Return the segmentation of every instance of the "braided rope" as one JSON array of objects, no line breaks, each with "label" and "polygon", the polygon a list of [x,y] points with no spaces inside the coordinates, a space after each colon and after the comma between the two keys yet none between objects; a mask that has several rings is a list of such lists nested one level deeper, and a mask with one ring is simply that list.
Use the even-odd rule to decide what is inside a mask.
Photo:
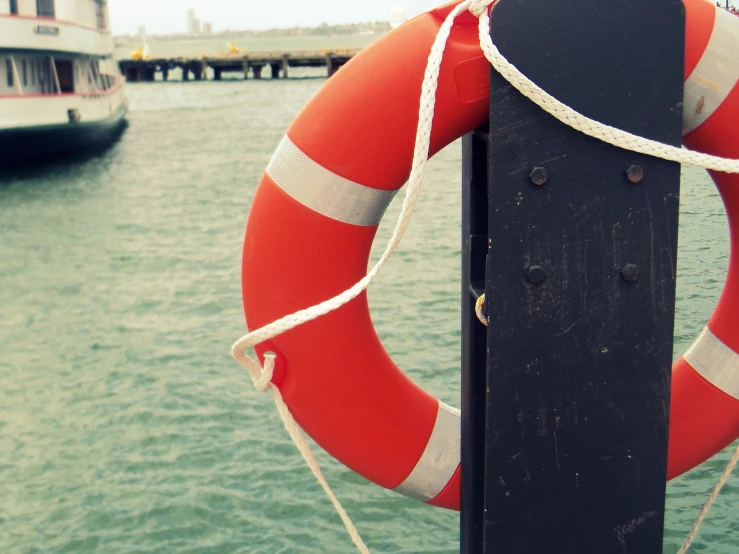
[{"label": "braided rope", "polygon": [[[521,93],[563,123],[587,135],[617,147],[678,163],[731,173],[739,173],[739,160],[732,160],[667,145],[608,126],[582,115],[545,92],[523,74],[502,55],[492,41],[489,31],[490,26],[489,7],[493,7],[498,0],[465,0],[454,8],[440,28],[431,50],[422,85],[418,123],[410,178],[399,219],[385,251],[375,266],[354,286],[333,298],[314,306],[286,316],[264,327],[250,332],[236,342],[232,348],[232,356],[248,370],[259,392],[271,391],[283,423],[299,451],[334,505],[358,550],[364,554],[370,553],[342,506],[331,490],[297,423],[294,419],[279,390],[271,381],[275,360],[274,355],[265,355],[265,368],[247,354],[247,350],[298,326],[334,311],[357,297],[371,284],[397,248],[408,226],[421,189],[427,165],[437,86],[443,54],[454,20],[467,9],[479,19],[479,35],[481,47],[485,56],[494,68]],[[708,511],[739,460],[739,447],[735,453],[695,523],[679,554],[687,551]],[[482,307],[478,301],[478,317]]]},{"label": "braided rope", "polygon": [[483,52],[490,63],[504,78],[526,97],[531,100],[548,113],[563,123],[583,133],[613,146],[686,165],[698,166],[707,169],[730,173],[739,173],[739,160],[723,158],[661,143],[656,141],[635,135],[588,118],[548,94],[524,75],[504,57],[493,43],[490,34],[490,18],[486,9],[479,9],[483,5],[495,4],[496,0],[475,0],[475,7],[479,20],[479,37]]},{"label": "braided rope", "polygon": [[247,349],[271,339],[297,326],[317,318],[339,308],[354,299],[368,287],[397,248],[407,228],[419,196],[429,156],[431,132],[435,108],[435,99],[443,53],[455,18],[469,6],[468,0],[455,8],[442,25],[433,45],[424,77],[420,102],[419,115],[412,167],[407,190],[398,222],[386,249],[379,261],[361,281],[343,293],[318,305],[284,317],[260,329],[250,332],[232,346],[232,356],[248,370],[259,392],[271,391],[284,425],[303,457],[331,500],[359,551],[365,554],[370,554],[358,532],[326,481],[317,462],[279,390],[271,381],[274,364],[274,356],[265,356],[265,368],[247,354]]},{"label": "braided rope", "polygon": [[310,469],[331,501],[343,522],[354,544],[362,554],[370,554],[369,550],[364,543],[352,521],[331,489],[299,426],[293,417],[278,388],[271,382],[275,365],[275,355],[269,352],[265,357],[264,369],[256,362],[250,358],[245,365],[251,376],[256,389],[260,392],[272,392],[274,401],[285,428]]},{"label": "braided rope", "polygon": [[240,362],[244,361],[244,350],[269,340],[289,330],[336,310],[354,299],[367,289],[396,250],[408,226],[420,193],[428,160],[431,132],[436,99],[436,93],[443,51],[448,39],[455,18],[466,9],[472,0],[468,0],[456,7],[441,27],[432,48],[422,86],[417,131],[411,172],[405,198],[398,221],[387,247],[380,259],[364,278],[349,289],[334,297],[315,306],[293,313],[249,333],[237,341],[232,348],[232,355]]},{"label": "braided rope", "polygon": [[727,482],[739,460],[739,446],[737,446],[724,471],[719,478],[712,492],[695,521],[687,537],[677,554],[684,554],[688,551],[697,535],[700,527],[704,520],[708,512],[718,497],[721,490]]}]

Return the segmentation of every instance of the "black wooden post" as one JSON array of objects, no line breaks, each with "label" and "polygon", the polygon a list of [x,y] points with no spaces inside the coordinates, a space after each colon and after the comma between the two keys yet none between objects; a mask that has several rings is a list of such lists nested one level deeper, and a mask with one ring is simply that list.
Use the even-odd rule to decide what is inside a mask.
[{"label": "black wooden post", "polygon": [[[488,224],[483,227],[478,205],[468,208],[469,221],[465,223],[463,325],[468,325],[463,353],[462,486],[462,553],[661,554],[662,542],[676,268],[680,167],[608,145],[583,135],[548,116],[493,71],[489,132],[465,138],[466,200],[480,203],[480,137],[488,137]],[[613,0],[607,3],[584,0],[500,0],[492,15],[492,37],[505,56],[543,89],[591,118],[654,139],[679,146],[681,138],[684,37],[684,12],[680,0]],[[479,264],[486,254],[485,289],[488,318],[486,383],[481,383],[479,324],[472,318],[470,282],[479,294]],[[483,233],[490,246],[479,247]]]}]

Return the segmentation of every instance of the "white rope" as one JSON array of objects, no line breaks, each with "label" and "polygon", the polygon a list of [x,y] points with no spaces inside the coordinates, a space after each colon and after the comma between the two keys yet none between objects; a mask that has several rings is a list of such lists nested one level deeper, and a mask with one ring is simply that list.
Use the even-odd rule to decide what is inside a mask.
[{"label": "white rope", "polygon": [[385,251],[377,263],[362,280],[349,289],[331,299],[309,308],[296,312],[249,333],[237,341],[232,348],[232,353],[239,362],[243,363],[246,349],[267,341],[289,330],[327,314],[345,305],[365,291],[387,262],[398,246],[408,226],[420,192],[428,159],[431,131],[435,105],[435,98],[442,56],[453,22],[457,15],[465,10],[472,0],[467,0],[455,8],[440,29],[431,51],[423,82],[412,167],[406,194],[396,227]]},{"label": "white rope", "polygon": [[312,452],[299,426],[290,412],[278,388],[271,382],[275,365],[275,354],[266,354],[265,359],[265,364],[264,368],[250,358],[245,364],[252,378],[256,389],[261,392],[271,391],[279,414],[286,429],[305,461],[333,504],[344,524],[353,542],[362,554],[370,554],[369,550],[362,540],[357,530],[348,515],[328,484],[318,462]]},{"label": "white rope", "polygon": [[689,549],[698,533],[698,531],[708,512],[717,498],[721,490],[728,480],[732,473],[736,465],[739,461],[739,446],[737,446],[723,473],[718,480],[712,492],[695,521],[690,531],[688,536],[677,554],[685,554]]},{"label": "white rope", "polygon": [[475,0],[475,13],[479,18],[479,38],[485,56],[494,68],[511,84],[520,92],[548,113],[563,123],[587,135],[617,147],[666,160],[728,173],[739,173],[739,160],[723,158],[661,143],[653,140],[644,138],[604,124],[586,117],[553,97],[544,91],[524,75],[502,55],[492,41],[490,34],[490,20],[486,9],[482,5],[494,4],[495,0]]},{"label": "white rope", "polygon": [[271,390],[279,413],[285,427],[308,465],[328,495],[360,552],[370,554],[368,550],[348,516],[326,481],[318,464],[282,396],[278,388],[271,382],[275,355],[265,356],[265,369],[258,362],[247,355],[247,349],[271,339],[291,329],[337,309],[354,299],[368,287],[397,248],[407,228],[419,195],[428,159],[437,85],[443,52],[455,18],[469,6],[469,0],[456,7],[441,27],[433,45],[424,77],[420,102],[419,115],[412,166],[409,182],[402,208],[396,227],[385,251],[378,262],[362,280],[342,294],[320,304],[284,317],[260,329],[250,332],[233,345],[232,354],[250,373],[256,387],[261,393]]},{"label": "white rope", "polygon": [[[399,219],[385,251],[375,266],[354,286],[333,298],[319,304],[286,316],[259,329],[249,332],[232,346],[232,356],[250,372],[256,388],[262,392],[272,391],[277,408],[285,427],[308,465],[333,503],[357,548],[364,554],[369,552],[348,516],[328,485],[317,462],[283,398],[278,388],[271,382],[275,359],[274,355],[265,355],[265,368],[246,354],[247,350],[287,331],[336,310],[354,299],[367,289],[397,248],[407,228],[419,195],[427,164],[439,73],[445,47],[454,21],[458,15],[468,10],[479,19],[480,44],[485,56],[495,69],[521,93],[563,123],[587,135],[618,147],[667,160],[730,173],[739,173],[739,160],[726,159],[667,145],[608,126],[582,115],[545,92],[507,61],[493,44],[489,31],[490,23],[488,8],[498,0],[465,0],[451,12],[440,28],[430,53],[423,80],[416,137],[410,178]],[[739,448],[695,524],[681,554],[687,550],[709,508],[739,459]]]}]

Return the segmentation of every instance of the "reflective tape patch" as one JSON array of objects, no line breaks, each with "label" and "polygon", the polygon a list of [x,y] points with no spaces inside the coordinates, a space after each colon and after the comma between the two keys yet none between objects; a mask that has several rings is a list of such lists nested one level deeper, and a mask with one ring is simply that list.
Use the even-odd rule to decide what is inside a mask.
[{"label": "reflective tape patch", "polygon": [[739,17],[717,7],[714,26],[709,42],[698,64],[685,82],[684,91],[683,120],[683,133],[686,134],[696,129],[708,119],[723,102],[734,87],[739,77],[739,21]]},{"label": "reflective tape patch", "polygon": [[683,356],[690,366],[712,384],[727,394],[739,400],[739,355],[726,345],[706,327],[693,344]]},{"label": "reflective tape patch", "polygon": [[460,428],[461,422],[460,411],[439,401],[439,408],[435,425],[423,454],[413,470],[403,483],[394,489],[397,492],[423,502],[428,502],[437,496],[450,481],[460,463],[461,457]]},{"label": "reflective tape patch", "polygon": [[393,191],[374,189],[354,182],[337,175],[315,162],[299,149],[286,135],[273,155],[266,171],[272,180],[286,193],[300,203],[314,211],[337,221],[359,226],[373,226],[379,224],[387,208],[397,192]]}]

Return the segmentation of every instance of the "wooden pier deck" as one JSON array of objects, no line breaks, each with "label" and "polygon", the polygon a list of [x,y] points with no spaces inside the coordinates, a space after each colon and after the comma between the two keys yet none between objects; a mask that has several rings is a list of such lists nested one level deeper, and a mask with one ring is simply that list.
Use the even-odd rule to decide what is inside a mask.
[{"label": "wooden pier deck", "polygon": [[207,80],[211,74],[214,80],[221,80],[223,73],[239,73],[247,80],[250,74],[255,79],[260,79],[264,68],[269,67],[271,78],[289,78],[290,68],[301,67],[326,67],[328,77],[332,76],[338,69],[358,53],[360,49],[343,49],[339,50],[320,50],[281,52],[257,52],[240,55],[225,55],[196,58],[162,58],[143,60],[121,60],[119,64],[121,71],[129,82],[151,82],[156,80],[156,74],[161,73],[163,80],[167,81],[172,70],[178,68],[182,70],[182,81],[189,81],[191,77],[195,80]]}]

